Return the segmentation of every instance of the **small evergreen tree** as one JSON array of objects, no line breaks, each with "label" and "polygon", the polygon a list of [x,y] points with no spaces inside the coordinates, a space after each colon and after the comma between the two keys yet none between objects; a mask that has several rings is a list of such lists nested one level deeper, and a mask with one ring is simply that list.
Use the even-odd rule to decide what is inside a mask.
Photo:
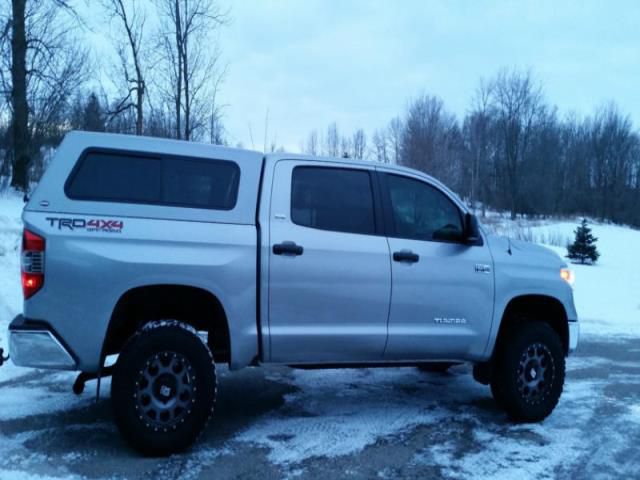
[{"label": "small evergreen tree", "polygon": [[600,255],[595,245],[597,238],[593,236],[589,227],[586,219],[583,219],[580,226],[575,231],[575,241],[567,247],[568,252],[567,257],[572,260],[579,261],[584,264],[586,260],[590,260],[591,263],[595,263]]},{"label": "small evergreen tree", "polygon": [[88,131],[105,132],[105,114],[102,106],[96,94],[92,92],[89,97],[84,107],[83,116],[83,129]]}]

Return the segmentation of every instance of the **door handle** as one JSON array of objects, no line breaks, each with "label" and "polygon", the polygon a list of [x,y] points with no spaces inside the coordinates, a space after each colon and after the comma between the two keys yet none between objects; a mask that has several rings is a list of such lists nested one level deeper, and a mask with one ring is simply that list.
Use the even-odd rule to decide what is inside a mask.
[{"label": "door handle", "polygon": [[419,255],[409,250],[401,250],[393,253],[393,260],[397,262],[415,263],[419,261]]},{"label": "door handle", "polygon": [[274,244],[272,250],[275,255],[284,255],[297,256],[302,255],[304,250],[302,246],[295,244],[295,242],[286,241],[279,244]]}]

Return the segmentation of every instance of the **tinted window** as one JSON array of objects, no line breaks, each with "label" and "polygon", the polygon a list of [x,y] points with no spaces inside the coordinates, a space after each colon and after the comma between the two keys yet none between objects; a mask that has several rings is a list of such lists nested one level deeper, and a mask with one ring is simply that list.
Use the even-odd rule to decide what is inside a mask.
[{"label": "tinted window", "polygon": [[234,162],[215,160],[206,160],[172,157],[165,158],[119,153],[89,152],[81,161],[78,168],[74,171],[65,191],[70,198],[101,201],[110,201],[191,207],[196,208],[231,209],[236,203],[240,172],[239,168]]},{"label": "tinted window", "polygon": [[375,233],[373,198],[369,173],[363,170],[355,170],[336,168],[314,167],[296,167],[293,171],[292,187],[291,214],[292,221],[297,224],[320,229],[365,234],[371,234]]},{"label": "tinted window", "polygon": [[72,180],[67,189],[67,193],[71,198],[138,202],[145,203],[158,203],[161,199],[161,169],[162,163],[160,158],[92,152],[84,157]]},{"label": "tinted window", "polygon": [[463,236],[462,220],[459,209],[449,198],[437,189],[423,182],[411,178],[394,175],[386,175],[395,231],[395,235],[404,238],[427,240],[439,240],[452,241],[461,240]]},{"label": "tinted window", "polygon": [[164,183],[164,202],[173,205],[220,209],[231,209],[235,205],[239,179],[239,168],[233,162],[215,161],[204,161],[175,159],[165,160]]}]

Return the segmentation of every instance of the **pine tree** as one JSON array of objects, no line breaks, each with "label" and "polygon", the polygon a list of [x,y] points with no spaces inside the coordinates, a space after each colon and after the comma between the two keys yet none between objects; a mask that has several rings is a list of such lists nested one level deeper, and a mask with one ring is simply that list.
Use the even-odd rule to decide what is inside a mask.
[{"label": "pine tree", "polygon": [[575,241],[567,247],[568,252],[567,257],[572,260],[580,261],[583,265],[587,259],[592,263],[595,263],[600,255],[595,245],[597,238],[593,236],[589,227],[586,219],[583,219],[580,226],[575,231]]}]

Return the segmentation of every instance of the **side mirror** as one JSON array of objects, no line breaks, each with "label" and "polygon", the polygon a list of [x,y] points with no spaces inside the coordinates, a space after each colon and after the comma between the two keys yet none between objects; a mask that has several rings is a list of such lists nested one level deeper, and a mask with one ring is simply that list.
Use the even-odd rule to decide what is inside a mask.
[{"label": "side mirror", "polygon": [[482,245],[482,238],[479,226],[478,221],[475,215],[468,213],[465,216],[465,235],[464,242],[469,245]]}]

